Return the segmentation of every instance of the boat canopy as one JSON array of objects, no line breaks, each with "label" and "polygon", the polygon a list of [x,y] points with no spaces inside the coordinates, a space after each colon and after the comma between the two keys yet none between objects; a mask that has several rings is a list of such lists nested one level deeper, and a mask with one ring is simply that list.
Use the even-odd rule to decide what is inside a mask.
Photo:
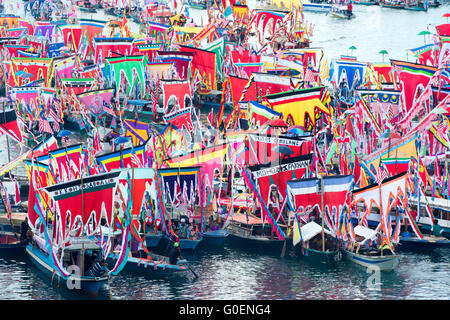
[{"label": "boat canopy", "polygon": [[262,224],[262,223],[261,219],[250,215],[247,216],[246,214],[235,214],[237,215],[233,215],[231,218],[232,221],[237,222],[244,224],[251,225],[258,225]]},{"label": "boat canopy", "polygon": [[150,100],[128,100],[127,103],[131,105],[146,105],[152,103]]},{"label": "boat canopy", "polygon": [[364,240],[360,242],[362,243],[370,239],[372,239],[376,236],[377,232],[375,230],[368,228],[367,228],[363,226],[359,225],[354,228],[354,230],[355,234],[360,236],[364,237]]},{"label": "boat canopy", "polygon": [[96,243],[88,241],[87,241],[83,243],[78,243],[72,244],[68,246],[64,249],[66,252],[69,251],[80,251],[81,249],[88,250],[101,250],[101,247],[96,244]]},{"label": "boat canopy", "polygon": [[[300,228],[301,232],[302,241],[305,242],[310,240],[322,232],[322,226],[321,226],[313,221],[311,221],[304,225]],[[331,232],[326,229],[323,229],[325,233],[331,235],[329,236],[333,236]]]}]

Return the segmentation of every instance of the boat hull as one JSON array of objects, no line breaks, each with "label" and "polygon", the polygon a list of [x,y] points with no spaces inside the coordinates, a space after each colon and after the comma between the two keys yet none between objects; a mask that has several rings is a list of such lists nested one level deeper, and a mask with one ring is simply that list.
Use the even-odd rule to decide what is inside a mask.
[{"label": "boat hull", "polygon": [[[150,275],[166,276],[175,274],[182,274],[188,272],[189,270],[186,266],[182,264],[172,265],[168,263],[164,262],[155,263],[153,260],[149,260],[141,258],[132,257],[128,257],[127,262],[124,267],[122,271]],[[115,265],[116,259],[116,254],[110,253],[106,260],[110,269]]]},{"label": "boat hull", "polygon": [[231,233],[227,238],[231,244],[243,249],[274,253],[281,253],[286,241],[287,244],[291,243],[291,241],[280,240],[276,239],[271,239],[260,237],[248,237]]},{"label": "boat hull", "polygon": [[330,11],[331,7],[331,5],[327,4],[305,4],[307,3],[303,4],[303,11],[316,12],[320,12],[327,13]]},{"label": "boat hull", "polygon": [[368,268],[379,268],[380,271],[391,271],[395,269],[398,265],[400,261],[401,257],[399,255],[379,256],[370,256],[358,254],[345,250],[344,249],[344,254],[348,260],[358,265]]},{"label": "boat hull", "polygon": [[184,239],[179,239],[179,245],[181,250],[186,250],[195,251],[199,244],[202,242],[203,238],[198,239],[200,240]]},{"label": "boat hull", "polygon": [[355,4],[364,5],[377,5],[380,3],[372,1],[366,2],[362,1],[360,2],[355,2]]},{"label": "boat hull", "polygon": [[14,234],[10,232],[1,232],[0,235],[0,251],[3,252],[13,252],[17,253],[21,252],[25,253],[25,250],[27,243],[18,241]]},{"label": "boat hull", "polygon": [[380,3],[381,7],[394,9],[403,9],[405,8],[404,5],[395,5],[385,4],[381,4]]},{"label": "boat hull", "polygon": [[158,247],[158,245],[161,241],[163,237],[162,235],[152,234],[147,234],[145,238],[146,242],[146,247],[149,248],[154,248]]},{"label": "boat hull", "polygon": [[340,252],[339,250],[329,251],[324,252],[313,249],[309,249],[303,248],[303,251],[300,244],[297,249],[297,253],[302,259],[307,261],[311,263],[327,265],[335,265],[340,259]]},{"label": "boat hull", "polygon": [[427,10],[426,8],[420,7],[404,7],[405,10],[416,11],[422,11],[426,12]]},{"label": "boat hull", "polygon": [[68,281],[63,278],[49,263],[49,257],[40,250],[30,244],[26,246],[26,251],[32,263],[46,276],[53,281],[55,278],[58,283],[62,283],[68,290],[73,290],[79,292],[83,292],[93,296],[98,296],[99,291],[108,284],[108,277],[79,277],[73,276],[74,281],[79,281],[79,288],[72,288],[68,287]]},{"label": "boat hull", "polygon": [[[147,248],[157,248],[159,252],[160,250],[164,251],[170,244],[170,240],[168,236],[164,235],[146,235],[146,242]],[[179,245],[181,250],[189,250],[194,251],[202,241],[204,239],[200,238],[199,240],[185,239],[179,239]]]},{"label": "boat hull", "polygon": [[229,235],[229,231],[222,229],[214,231],[210,231],[203,233],[202,247],[203,246],[223,247],[225,241]]},{"label": "boat hull", "polygon": [[432,239],[431,237],[427,237],[423,239],[421,239],[410,237],[400,237],[400,240],[398,248],[401,250],[424,251],[428,251],[444,247],[450,248],[450,240],[444,240]]},{"label": "boat hull", "polygon": [[332,11],[330,12],[332,16],[338,18],[343,19],[347,19],[349,20],[355,17],[355,15],[354,14],[350,15],[344,14],[345,13],[335,12]]}]

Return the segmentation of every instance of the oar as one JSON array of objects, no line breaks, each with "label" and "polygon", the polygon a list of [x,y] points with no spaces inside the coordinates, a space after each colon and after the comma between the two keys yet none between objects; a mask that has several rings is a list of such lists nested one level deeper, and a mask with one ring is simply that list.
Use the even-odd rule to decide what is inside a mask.
[{"label": "oar", "polygon": [[281,254],[281,258],[284,258],[286,250],[286,239],[285,239]]},{"label": "oar", "polygon": [[186,264],[188,268],[193,274],[195,277],[196,278],[198,278],[198,276],[195,272],[190,266],[187,262]]}]

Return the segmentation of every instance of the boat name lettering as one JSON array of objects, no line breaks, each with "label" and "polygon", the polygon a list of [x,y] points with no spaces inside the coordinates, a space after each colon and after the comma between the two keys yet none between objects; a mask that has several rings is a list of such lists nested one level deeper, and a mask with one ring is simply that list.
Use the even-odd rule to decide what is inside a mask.
[{"label": "boat name lettering", "polygon": [[254,173],[255,178],[259,178],[267,176],[277,174],[280,170],[280,172],[291,171],[299,169],[308,167],[309,163],[308,159],[303,161],[300,161],[292,163],[287,164],[283,164],[280,166],[276,166],[256,171]]},{"label": "boat name lettering", "polygon": [[[279,144],[284,145],[295,146],[299,147],[302,145],[303,141],[296,140],[292,139],[279,138],[278,141]],[[277,143],[276,141],[276,137],[272,137],[253,135],[255,136],[251,136],[254,141],[257,142],[273,143],[273,144]]]}]

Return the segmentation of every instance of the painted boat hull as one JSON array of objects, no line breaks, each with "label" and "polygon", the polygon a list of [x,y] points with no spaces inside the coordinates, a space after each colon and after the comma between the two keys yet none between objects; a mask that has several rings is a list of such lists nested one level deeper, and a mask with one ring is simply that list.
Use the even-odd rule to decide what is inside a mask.
[{"label": "painted boat hull", "polygon": [[59,283],[61,283],[69,290],[73,290],[79,292],[84,292],[89,294],[93,296],[98,296],[99,291],[108,284],[108,277],[89,277],[85,276],[79,277],[73,276],[75,280],[80,280],[80,289],[72,289],[67,286],[68,281],[65,280],[58,272],[54,270],[50,264],[48,255],[44,253],[37,248],[29,244],[26,247],[26,251],[30,259],[35,266],[46,276],[52,280],[52,281],[56,279]]},{"label": "painted boat hull", "polygon": [[229,231],[222,229],[218,229],[220,230],[204,232],[203,235],[202,246],[208,246],[221,247],[223,246],[226,239],[229,235]]},{"label": "painted boat hull", "polygon": [[372,1],[367,2],[363,2],[363,1],[361,2],[355,2],[355,4],[366,5],[377,5],[380,3]]},{"label": "painted boat hull", "polygon": [[[149,238],[148,239],[148,235],[146,235],[146,240],[147,248],[158,248],[163,250],[164,249],[168,247],[170,243],[170,240],[168,236],[164,235],[153,235]],[[204,239],[200,238],[199,240],[185,239],[180,239],[179,241],[180,249],[183,250],[190,250],[194,251],[202,241]]]},{"label": "painted boat hull", "polygon": [[156,248],[161,241],[163,237],[163,235],[149,234],[148,233],[145,237],[146,243],[146,247],[149,248]]},{"label": "painted boat hull", "polygon": [[358,265],[368,268],[379,268],[380,271],[391,271],[395,269],[398,265],[400,261],[401,257],[399,255],[379,256],[370,256],[358,254],[345,250],[344,249],[344,254],[348,260]]},{"label": "painted boat hull", "polygon": [[199,244],[202,242],[203,238],[198,239],[200,240],[184,239],[180,239],[179,241],[180,249],[183,250],[188,250],[195,251]]},{"label": "painted boat hull", "polygon": [[436,240],[429,237],[422,239],[411,237],[400,237],[400,240],[398,248],[402,250],[425,251],[433,250],[439,248],[445,247],[450,248],[450,240]]},{"label": "painted boat hull", "polygon": [[331,11],[330,14],[334,17],[342,19],[346,19],[351,20],[349,19],[355,18],[355,16],[353,13],[350,17],[349,15],[338,12],[335,12]]},{"label": "painted boat hull", "polygon": [[4,232],[0,233],[0,251],[3,252],[17,252],[17,253],[21,252],[25,253],[25,250],[27,243],[18,241],[17,240],[14,234],[10,232]]},{"label": "painted boat hull", "polygon": [[[188,272],[189,270],[181,261],[176,265],[171,264],[163,262],[155,264],[152,260],[148,260],[141,258],[132,257],[128,257],[127,263],[125,265],[122,271],[129,272],[138,273],[148,275],[156,275],[163,276],[172,275],[176,273],[181,274]],[[116,261],[116,254],[110,253],[107,258],[108,267],[112,268]]]},{"label": "painted boat hull", "polygon": [[305,4],[307,3],[303,4],[303,11],[316,12],[322,12],[326,13],[330,11],[331,7],[331,5],[327,4]]},{"label": "painted boat hull", "polygon": [[340,252],[339,250],[329,251],[324,252],[313,249],[308,249],[304,248],[302,253],[301,246],[302,245],[298,245],[297,248],[297,252],[302,259],[311,263],[327,265],[335,265],[340,259]]},{"label": "painted boat hull", "polygon": [[230,233],[227,239],[230,240],[230,243],[243,249],[248,249],[266,252],[275,253],[273,252],[281,253],[281,252],[286,241],[287,244],[286,250],[288,246],[293,241],[288,241],[275,239],[271,239],[260,237],[248,237],[231,233]]},{"label": "painted boat hull", "polygon": [[422,11],[426,12],[428,10],[422,7],[404,7],[405,10],[416,11]]},{"label": "painted boat hull", "polygon": [[381,7],[387,8],[398,9],[403,9],[406,7],[403,5],[395,5],[385,4],[381,4],[380,3]]}]

